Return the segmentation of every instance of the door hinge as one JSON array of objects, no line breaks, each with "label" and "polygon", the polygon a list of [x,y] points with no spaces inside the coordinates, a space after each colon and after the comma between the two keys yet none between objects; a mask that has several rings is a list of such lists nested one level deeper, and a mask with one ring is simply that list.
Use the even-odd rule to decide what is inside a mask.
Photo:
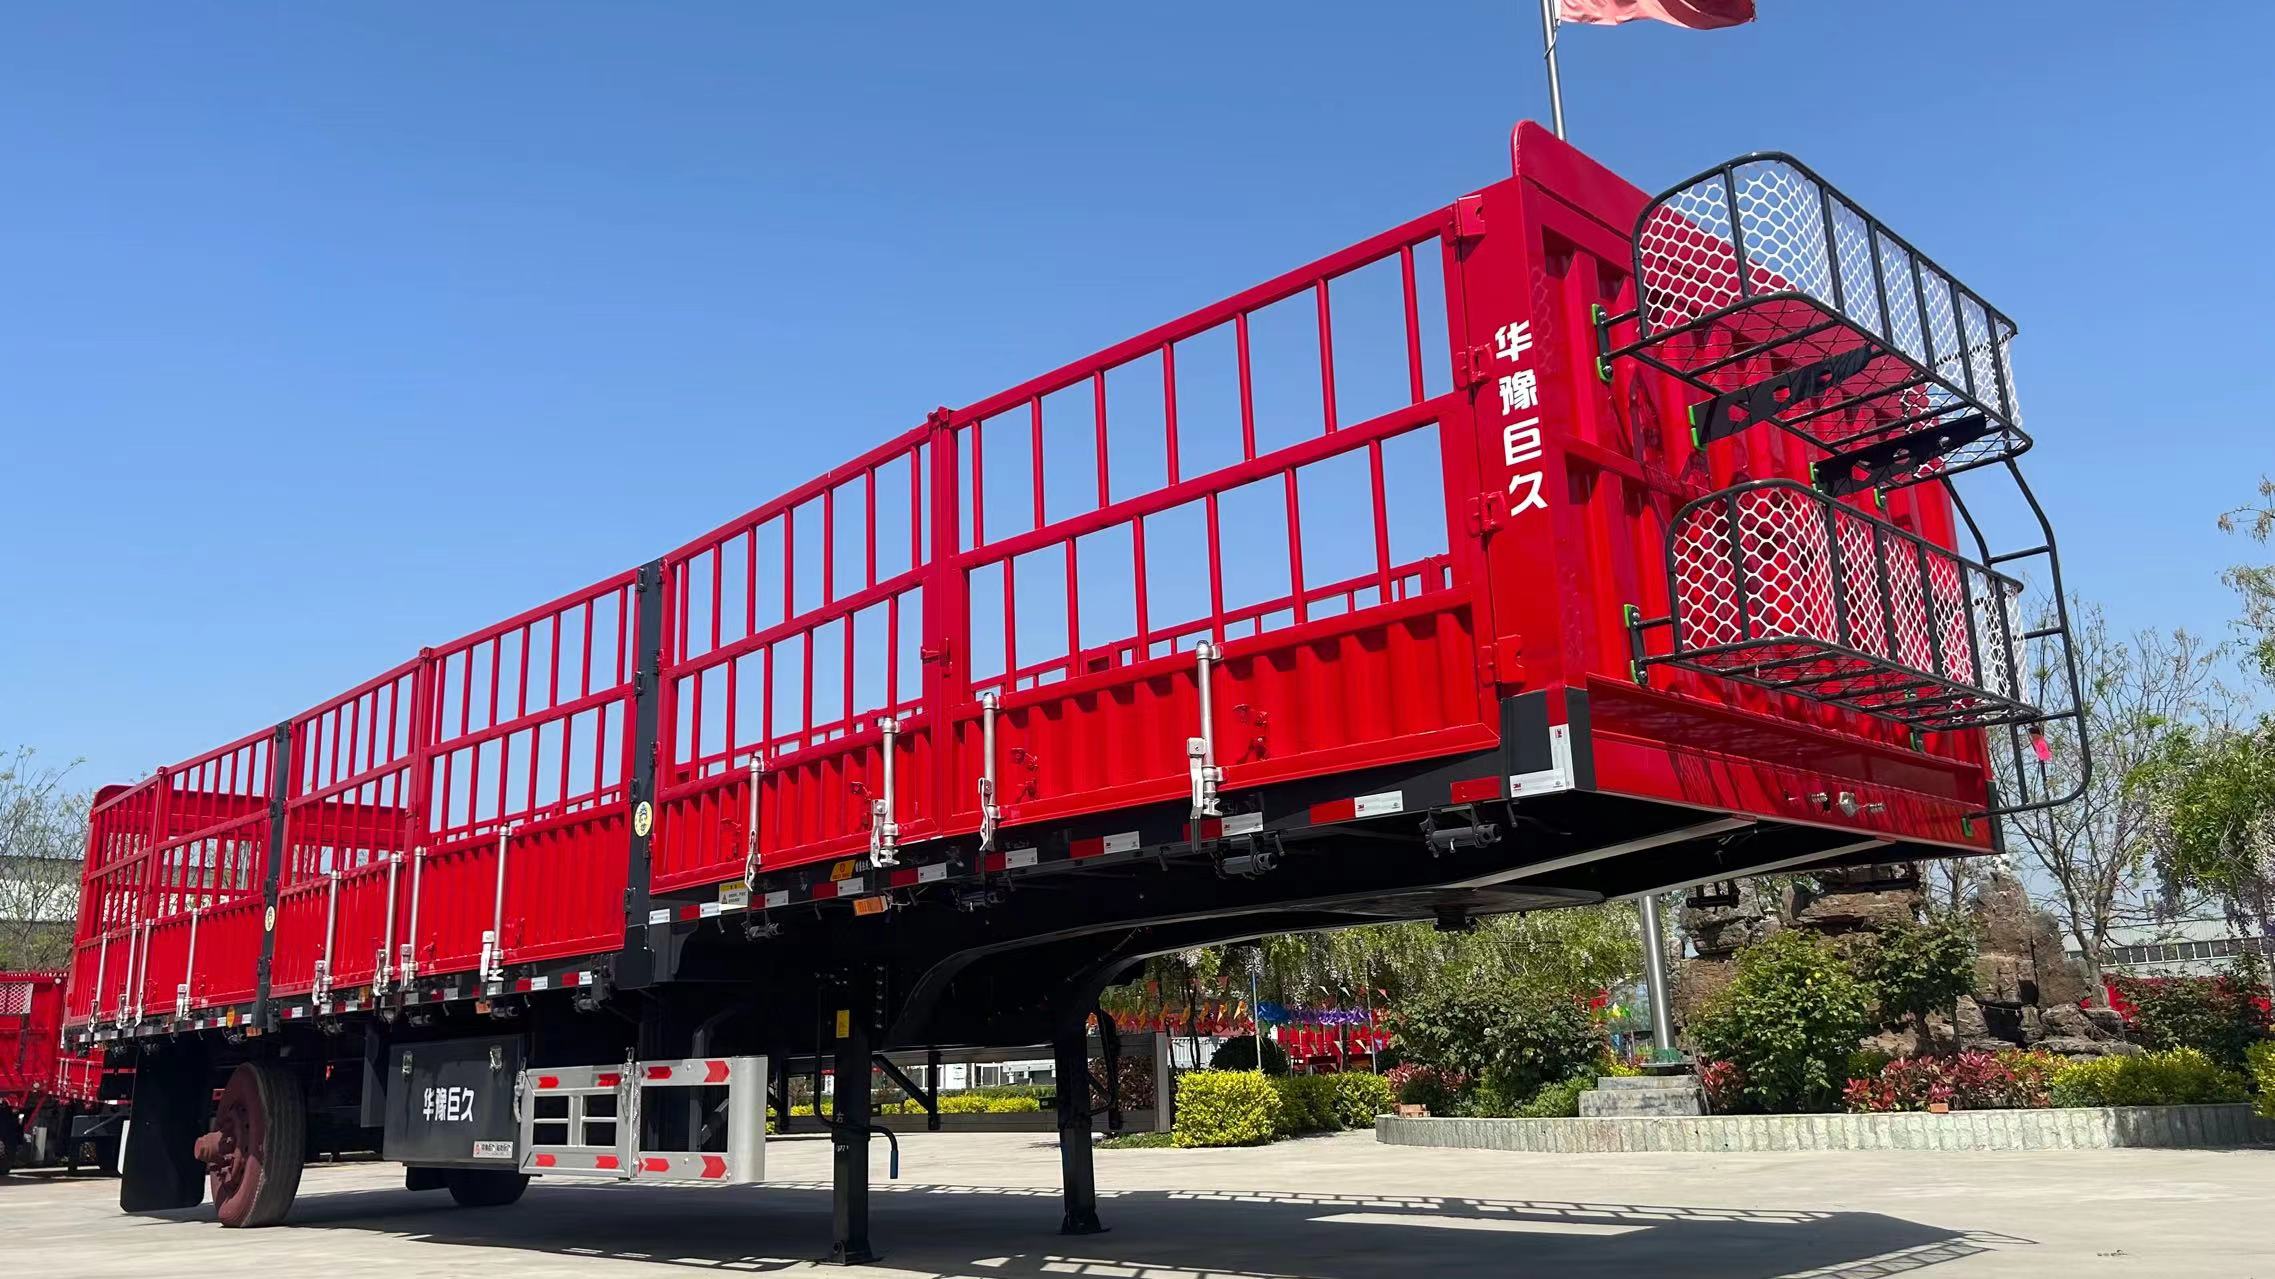
[{"label": "door hinge", "polygon": [[1510,636],[1478,647],[1478,668],[1481,683],[1492,685],[1518,685],[1524,683],[1524,668],[1521,656],[1521,637]]},{"label": "door hinge", "polygon": [[1482,237],[1488,231],[1484,198],[1483,194],[1474,194],[1458,198],[1452,207],[1451,230],[1453,239],[1457,241],[1475,240]]},{"label": "door hinge", "polygon": [[1504,501],[1503,495],[1494,489],[1469,499],[1467,506],[1467,525],[1471,535],[1482,538],[1499,529],[1502,521],[1501,511]]},{"label": "door hinge", "polygon": [[1488,346],[1481,344],[1458,349],[1454,354],[1453,371],[1457,387],[1464,390],[1473,389],[1490,379],[1492,352]]}]

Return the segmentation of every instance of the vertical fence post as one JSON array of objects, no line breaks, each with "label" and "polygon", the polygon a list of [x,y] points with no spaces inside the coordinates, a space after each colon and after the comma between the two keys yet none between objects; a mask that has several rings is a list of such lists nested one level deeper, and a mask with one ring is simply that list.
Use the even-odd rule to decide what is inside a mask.
[{"label": "vertical fence post", "polygon": [[961,565],[961,483],[957,431],[951,410],[939,407],[928,416],[924,450],[926,473],[914,481],[928,485],[928,542],[921,589],[923,613],[920,644],[922,701],[931,737],[931,779],[914,789],[929,805],[936,831],[976,792],[964,789],[972,785],[958,763],[955,714],[969,700],[968,597]]},{"label": "vertical fence post", "polygon": [[287,849],[286,799],[291,775],[292,721],[278,723],[271,736],[272,765],[269,804],[269,830],[262,888],[263,897],[262,938],[257,968],[254,1006],[250,1020],[253,1029],[263,1033],[272,1028],[270,1001],[275,943],[275,926],[283,859]]},{"label": "vertical fence post", "polygon": [[624,950],[616,960],[613,978],[618,986],[644,987],[659,979],[648,917],[650,908],[652,836],[656,813],[658,734],[666,583],[665,560],[658,559],[641,566],[636,579],[636,641],[627,790],[629,813]]}]

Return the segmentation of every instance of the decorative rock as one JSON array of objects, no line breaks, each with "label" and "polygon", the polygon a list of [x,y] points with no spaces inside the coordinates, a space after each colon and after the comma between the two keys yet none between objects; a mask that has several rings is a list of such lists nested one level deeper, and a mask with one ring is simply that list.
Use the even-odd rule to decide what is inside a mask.
[{"label": "decorative rock", "polygon": [[2044,1009],[2040,1014],[2045,1036],[2097,1040],[2103,1040],[2115,1037],[2109,1034],[2080,1008],[2071,1004],[2057,1004]]},{"label": "decorative rock", "polygon": [[2109,1055],[2136,1055],[2143,1051],[2132,1043],[2063,1036],[2055,1036],[2044,1039],[2034,1046],[2040,1050],[2073,1059],[2098,1057]]}]

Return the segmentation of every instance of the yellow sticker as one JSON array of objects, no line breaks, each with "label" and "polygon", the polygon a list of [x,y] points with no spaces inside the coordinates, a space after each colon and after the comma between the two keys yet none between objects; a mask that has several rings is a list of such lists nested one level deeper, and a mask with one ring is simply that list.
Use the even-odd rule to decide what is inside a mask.
[{"label": "yellow sticker", "polygon": [[651,802],[643,800],[635,808],[633,816],[633,825],[635,836],[644,838],[650,834],[653,824],[653,811]]},{"label": "yellow sticker", "polygon": [[856,868],[856,860],[842,860],[833,865],[831,872],[831,878],[833,882],[845,880],[852,877]]},{"label": "yellow sticker", "polygon": [[841,1009],[836,1011],[835,1020],[835,1036],[840,1039],[850,1037],[850,1010]]},{"label": "yellow sticker", "polygon": [[875,895],[856,899],[854,909],[857,916],[868,916],[882,913],[888,908],[889,900],[885,895]]}]

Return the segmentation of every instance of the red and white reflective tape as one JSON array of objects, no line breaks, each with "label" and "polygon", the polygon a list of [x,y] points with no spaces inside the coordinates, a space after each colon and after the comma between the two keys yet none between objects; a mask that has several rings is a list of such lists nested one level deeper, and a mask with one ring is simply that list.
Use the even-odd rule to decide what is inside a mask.
[{"label": "red and white reflective tape", "polygon": [[1404,810],[1403,791],[1389,791],[1324,802],[1310,806],[1309,817],[1313,824],[1324,825],[1396,814]]}]

